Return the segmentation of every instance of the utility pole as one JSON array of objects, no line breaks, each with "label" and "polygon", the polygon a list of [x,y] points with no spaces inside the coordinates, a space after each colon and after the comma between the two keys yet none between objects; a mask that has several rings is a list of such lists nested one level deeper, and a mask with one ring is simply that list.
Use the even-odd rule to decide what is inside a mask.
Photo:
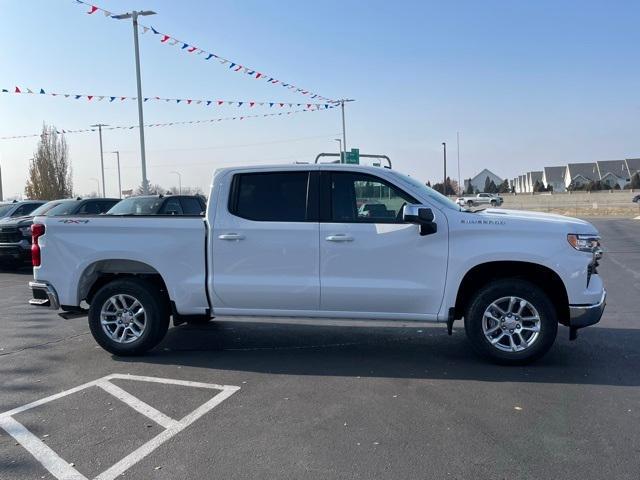
[{"label": "utility pole", "polygon": [[446,197],[446,183],[447,175],[446,170],[447,166],[446,149],[446,142],[442,142],[443,147],[444,163],[444,174],[443,189],[443,193]]},{"label": "utility pole", "polygon": [[462,194],[463,193],[461,184],[460,169],[460,136],[458,131],[457,133],[457,155],[458,185],[458,194]]},{"label": "utility pole", "polygon": [[118,185],[119,196],[120,200],[122,197],[121,178],[120,161],[119,152],[120,151],[114,151],[110,153],[115,153],[117,157],[117,161],[118,181]]},{"label": "utility pole", "polygon": [[333,140],[337,141],[339,145],[339,151],[341,159],[342,159],[342,139],[338,138],[337,138]]},{"label": "utility pole", "polygon": [[102,130],[102,126],[109,126],[106,124],[99,123],[90,126],[93,128],[97,127],[99,132],[100,155],[101,164],[102,184],[102,188],[103,198],[106,194],[105,185],[105,179],[104,164],[103,153]]},{"label": "utility pole", "polygon": [[133,26],[134,46],[136,71],[137,89],[137,98],[139,121],[140,151],[141,153],[142,179],[142,188],[144,194],[148,194],[148,182],[146,168],[145,144],[144,135],[143,104],[141,81],[139,48],[138,33],[138,16],[145,16],[154,15],[156,12],[148,10],[149,11],[134,11],[119,15],[112,16],[112,18],[119,19],[126,19],[131,18]]},{"label": "utility pole", "polygon": [[178,176],[179,186],[179,194],[182,194],[181,181],[181,174],[179,172],[175,171],[171,171],[170,173],[176,174]]},{"label": "utility pole", "polygon": [[342,119],[342,132],[343,136],[342,141],[342,148],[345,153],[344,155],[345,159],[341,154],[341,163],[346,161],[346,157],[347,145],[346,137],[345,114],[345,102],[352,102],[356,100],[352,99],[342,99],[340,100]]}]

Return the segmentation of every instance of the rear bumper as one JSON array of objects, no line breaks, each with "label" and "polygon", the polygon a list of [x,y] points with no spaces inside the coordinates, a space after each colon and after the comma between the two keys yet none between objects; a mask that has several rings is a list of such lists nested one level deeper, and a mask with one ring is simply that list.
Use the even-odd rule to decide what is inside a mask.
[{"label": "rear bumper", "polygon": [[601,298],[597,304],[589,305],[569,306],[570,317],[569,318],[569,326],[573,328],[583,328],[598,323],[602,316],[606,303],[606,290],[603,290]]},{"label": "rear bumper", "polygon": [[57,293],[51,284],[45,281],[32,281],[28,283],[32,293],[32,297],[29,301],[30,305],[41,307],[45,307],[58,310],[60,305]]}]

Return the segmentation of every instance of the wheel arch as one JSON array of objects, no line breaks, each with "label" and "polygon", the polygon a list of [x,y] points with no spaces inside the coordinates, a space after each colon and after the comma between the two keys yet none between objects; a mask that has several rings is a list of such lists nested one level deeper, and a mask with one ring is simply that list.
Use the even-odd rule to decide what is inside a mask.
[{"label": "wheel arch", "polygon": [[114,280],[130,277],[140,278],[156,286],[160,292],[166,296],[167,303],[170,301],[169,293],[165,282],[161,274],[153,267],[146,263],[138,261],[125,259],[110,259],[96,261],[85,268],[78,281],[78,302],[85,301],[90,304],[95,294],[101,287]]},{"label": "wheel arch", "polygon": [[559,323],[566,324],[569,317],[569,302],[566,288],[560,276],[554,271],[546,266],[535,263],[520,261],[491,261],[474,266],[466,272],[458,288],[455,304],[455,319],[462,318],[473,295],[477,290],[491,281],[509,278],[518,278],[532,282],[543,290],[550,298],[556,310]]}]

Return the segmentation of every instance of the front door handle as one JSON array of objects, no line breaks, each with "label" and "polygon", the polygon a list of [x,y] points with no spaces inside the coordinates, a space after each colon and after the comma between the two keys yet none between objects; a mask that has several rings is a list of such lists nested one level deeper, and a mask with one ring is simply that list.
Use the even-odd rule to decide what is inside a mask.
[{"label": "front door handle", "polygon": [[326,237],[327,242],[328,241],[337,242],[350,242],[354,240],[355,239],[351,236],[346,234],[333,234]]},{"label": "front door handle", "polygon": [[222,234],[217,237],[222,240],[235,241],[244,240],[245,236],[240,234],[234,233],[228,233],[226,234]]}]

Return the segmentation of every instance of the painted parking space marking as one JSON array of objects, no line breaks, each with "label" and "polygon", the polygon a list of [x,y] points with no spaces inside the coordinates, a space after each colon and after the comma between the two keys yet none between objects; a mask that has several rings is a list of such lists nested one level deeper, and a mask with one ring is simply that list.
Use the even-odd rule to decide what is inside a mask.
[{"label": "painted parking space marking", "polygon": [[[94,480],[113,480],[156,449],[165,442],[180,432],[235,393],[240,387],[153,377],[119,374],[112,374],[16,408],[0,414],[0,426],[29,452],[40,464],[59,480],[89,480],[62,458],[39,438],[31,432],[12,416],[91,387],[98,387],[146,417],[165,428],[162,432],[148,441],[97,476]],[[111,382],[116,379],[165,384],[219,391],[213,397],[179,420],[171,418]]]}]

